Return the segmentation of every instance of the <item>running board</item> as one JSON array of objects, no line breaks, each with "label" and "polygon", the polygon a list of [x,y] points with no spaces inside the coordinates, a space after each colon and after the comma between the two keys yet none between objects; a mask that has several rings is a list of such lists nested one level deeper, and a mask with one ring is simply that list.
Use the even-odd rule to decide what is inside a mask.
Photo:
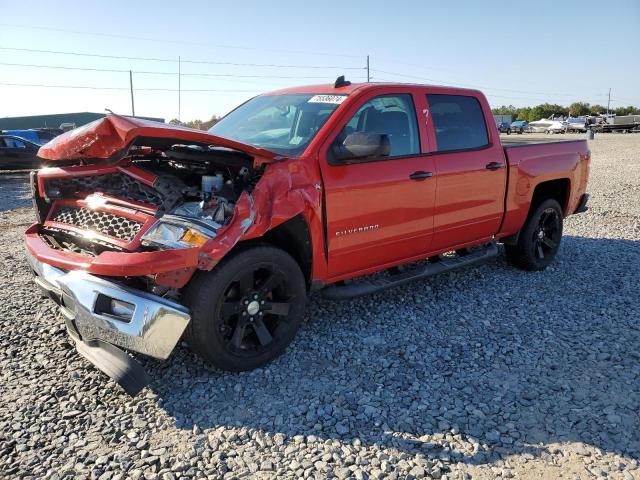
[{"label": "running board", "polygon": [[377,279],[343,285],[330,285],[321,290],[324,298],[335,300],[343,300],[374,293],[390,288],[402,285],[415,280],[422,279],[459,268],[476,264],[496,256],[498,252],[496,244],[492,242],[482,249],[473,251],[467,254],[449,257],[441,256],[434,262],[430,262],[425,265]]}]

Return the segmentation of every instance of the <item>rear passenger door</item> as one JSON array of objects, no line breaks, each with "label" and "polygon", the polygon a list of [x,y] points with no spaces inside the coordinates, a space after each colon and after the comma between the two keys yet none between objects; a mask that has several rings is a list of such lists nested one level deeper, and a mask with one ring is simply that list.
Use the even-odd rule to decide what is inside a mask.
[{"label": "rear passenger door", "polygon": [[507,169],[503,149],[495,129],[489,130],[485,119],[492,113],[475,96],[454,94],[426,93],[429,113],[428,130],[433,148],[432,154],[435,164],[437,185],[432,250],[447,248],[490,237],[498,231],[503,216]]}]

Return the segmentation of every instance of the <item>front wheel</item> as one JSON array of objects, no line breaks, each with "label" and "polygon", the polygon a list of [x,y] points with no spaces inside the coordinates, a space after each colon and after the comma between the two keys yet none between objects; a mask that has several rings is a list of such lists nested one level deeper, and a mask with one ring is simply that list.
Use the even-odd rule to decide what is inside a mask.
[{"label": "front wheel", "polygon": [[516,245],[505,245],[507,260],[512,264],[522,269],[532,271],[540,271],[545,269],[554,259],[560,246],[563,226],[563,219],[561,206],[556,200],[548,199],[539,204],[529,216],[521,231]]},{"label": "front wheel", "polygon": [[190,308],[192,317],[186,333],[187,341],[192,349],[215,367],[229,371],[243,371],[255,369],[266,364],[283,353],[296,334],[303,317],[306,303],[306,289],[304,277],[296,261],[284,251],[268,245],[260,245],[242,249],[223,261],[211,272],[197,272],[185,290],[185,304]]}]

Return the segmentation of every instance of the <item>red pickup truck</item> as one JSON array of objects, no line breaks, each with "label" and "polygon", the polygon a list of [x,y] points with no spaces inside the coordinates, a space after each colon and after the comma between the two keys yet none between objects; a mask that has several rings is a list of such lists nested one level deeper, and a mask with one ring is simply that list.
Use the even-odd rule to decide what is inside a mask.
[{"label": "red pickup truck", "polygon": [[[320,289],[328,299],[348,299],[495,257],[499,241],[511,263],[526,270],[542,270],[554,259],[561,241],[563,217],[586,209],[590,153],[585,141],[502,145],[486,99],[480,91],[446,87],[399,84],[351,84],[340,77],[335,84],[292,88],[257,96],[229,113],[207,132],[113,115],[61,135],[41,148],[38,154],[48,165],[32,174],[32,194],[38,221],[25,232],[25,245],[36,283],[59,305],[78,351],[134,395],[150,381],[142,368],[125,350],[165,360],[183,335],[192,348],[217,368],[236,372],[260,367],[282,353],[295,335],[303,317],[308,292]],[[384,274],[359,278],[383,270]]]}]

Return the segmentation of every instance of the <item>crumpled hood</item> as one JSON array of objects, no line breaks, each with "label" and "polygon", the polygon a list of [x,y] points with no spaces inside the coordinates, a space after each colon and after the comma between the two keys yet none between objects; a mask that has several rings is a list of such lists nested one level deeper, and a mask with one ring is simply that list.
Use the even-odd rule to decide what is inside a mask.
[{"label": "crumpled hood", "polygon": [[108,159],[127,148],[136,137],[149,137],[173,139],[180,141],[201,143],[229,148],[243,152],[253,156],[265,159],[272,159],[280,155],[273,152],[207,133],[199,130],[113,114],[109,114],[105,117],[60,135],[40,148],[38,154],[40,158],[53,161],[86,158]]}]

